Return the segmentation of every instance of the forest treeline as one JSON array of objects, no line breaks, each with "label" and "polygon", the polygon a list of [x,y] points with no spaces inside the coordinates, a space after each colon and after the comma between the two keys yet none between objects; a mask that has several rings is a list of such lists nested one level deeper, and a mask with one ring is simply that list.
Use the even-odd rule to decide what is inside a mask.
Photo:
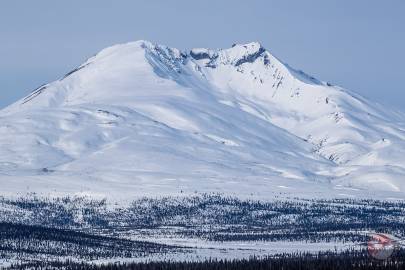
[{"label": "forest treeline", "polygon": [[152,234],[162,234],[161,228],[166,228],[164,234],[174,234],[179,237],[191,237],[214,241],[278,241],[283,240],[321,242],[339,241],[344,242],[362,242],[366,240],[364,235],[357,233],[361,231],[373,231],[394,234],[400,237],[405,237],[405,201],[389,201],[342,199],[328,200],[273,200],[269,202],[245,200],[217,195],[202,195],[190,197],[143,198],[134,200],[130,205],[113,207],[105,200],[95,200],[84,198],[40,198],[36,197],[13,199],[0,198],[0,222],[4,222],[83,231],[102,231],[106,233],[120,234],[125,237],[128,231],[133,235],[146,229]]},{"label": "forest treeline", "polygon": [[20,264],[12,265],[10,269],[24,269],[28,268],[35,269],[56,269],[79,270],[83,269],[102,270],[122,270],[126,269],[131,270],[352,270],[396,270],[405,269],[405,254],[404,250],[397,250],[391,257],[386,260],[380,260],[374,259],[365,251],[359,251],[351,250],[342,253],[330,252],[322,252],[318,254],[301,253],[291,254],[280,254],[275,257],[242,259],[238,260],[209,260],[198,262],[156,262],[134,263],[113,263],[97,265],[89,264],[85,262],[79,263],[71,261],[35,262],[27,264]]},{"label": "forest treeline", "polygon": [[132,240],[171,237],[224,242],[241,241],[273,241],[336,242],[350,246],[367,242],[368,238],[367,231],[389,233],[401,238],[405,237],[405,201],[388,201],[345,199],[323,200],[306,200],[294,198],[281,200],[275,199],[267,202],[240,199],[212,194],[186,197],[140,198],[127,205],[114,205],[105,200],[97,200],[81,197],[43,198],[35,196],[13,199],[0,197],[0,259],[13,260],[34,260],[39,257],[55,260],[62,257],[74,257],[84,261],[90,261],[100,259],[113,260],[123,258],[137,258],[154,254],[165,254],[179,251],[190,252],[185,248],[167,246]]}]

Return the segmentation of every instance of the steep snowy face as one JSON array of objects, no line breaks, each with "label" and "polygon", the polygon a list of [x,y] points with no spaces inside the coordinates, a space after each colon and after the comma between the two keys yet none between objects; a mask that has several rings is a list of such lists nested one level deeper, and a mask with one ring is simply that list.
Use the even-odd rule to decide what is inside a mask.
[{"label": "steep snowy face", "polygon": [[[224,94],[229,105],[238,107],[245,111],[274,124],[298,136],[314,145],[315,152],[337,164],[358,165],[364,165],[370,159],[365,157],[375,150],[375,145],[388,140],[401,143],[403,137],[401,128],[404,118],[386,110],[382,110],[379,105],[370,103],[362,97],[336,86],[322,82],[300,71],[294,70],[281,62],[267,51],[258,43],[251,43],[243,45],[234,45],[231,49],[221,50],[194,49],[189,52],[199,71],[213,86]],[[389,165],[404,165],[404,161],[398,156],[390,159],[389,155],[376,156],[370,164]],[[402,150],[394,151],[402,154]],[[381,125],[386,126],[382,130]]]},{"label": "steep snowy face", "polygon": [[[228,49],[213,49],[197,48],[186,52],[145,41],[137,41],[105,49],[59,80],[40,87],[26,97],[0,112],[0,174],[12,178],[16,175],[22,179],[16,186],[56,187],[39,179],[58,179],[58,187],[67,190],[105,193],[102,189],[114,183],[116,190],[131,190],[135,187],[143,192],[214,191],[242,193],[313,191],[314,187],[335,190],[345,186],[405,192],[405,183],[401,178],[405,176],[404,143],[405,134],[404,117],[399,113],[389,112],[344,89],[320,81],[281,62],[258,43],[236,44]],[[95,188],[94,180],[101,185]],[[69,181],[74,176],[76,182]]]}]

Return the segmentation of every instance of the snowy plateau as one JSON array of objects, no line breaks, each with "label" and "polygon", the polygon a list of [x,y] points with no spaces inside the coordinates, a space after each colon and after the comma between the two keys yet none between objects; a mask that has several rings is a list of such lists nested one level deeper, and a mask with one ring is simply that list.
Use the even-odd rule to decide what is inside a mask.
[{"label": "snowy plateau", "polygon": [[381,231],[405,238],[405,114],[370,101],[356,93],[317,79],[284,63],[271,54],[260,43],[236,44],[227,49],[196,48],[187,52],[145,41],[138,41],[106,48],[58,80],[41,86],[24,98],[0,110],[0,268],[16,262],[28,263],[34,261],[71,259],[95,263],[128,260],[201,260],[209,258],[236,258],[302,251],[342,250],[348,248],[348,243],[359,244],[366,242],[367,231]]}]

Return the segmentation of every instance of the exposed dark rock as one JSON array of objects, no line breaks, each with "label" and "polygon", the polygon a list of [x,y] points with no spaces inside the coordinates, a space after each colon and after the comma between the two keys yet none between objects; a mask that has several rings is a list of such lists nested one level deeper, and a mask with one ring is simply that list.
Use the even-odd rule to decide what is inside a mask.
[{"label": "exposed dark rock", "polygon": [[22,104],[24,104],[30,101],[39,95],[47,88],[46,85],[43,85],[39,87],[34,90],[31,94],[24,98]]},{"label": "exposed dark rock", "polygon": [[197,60],[206,59],[210,59],[210,54],[209,56],[208,52],[198,52],[200,53],[193,52],[193,50],[190,51],[190,55],[193,59]]},{"label": "exposed dark rock", "polygon": [[260,47],[258,51],[252,54],[249,54],[238,60],[235,64],[235,66],[237,66],[241,65],[245,63],[252,63],[256,61],[256,59],[260,57],[265,51],[266,50],[262,47]]}]

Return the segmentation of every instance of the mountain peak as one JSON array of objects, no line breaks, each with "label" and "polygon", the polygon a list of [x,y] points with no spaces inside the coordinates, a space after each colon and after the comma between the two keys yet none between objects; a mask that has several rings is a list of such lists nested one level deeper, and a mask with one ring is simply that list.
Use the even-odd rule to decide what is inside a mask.
[{"label": "mountain peak", "polygon": [[240,43],[235,43],[227,50],[241,50],[250,53],[256,52],[260,50],[265,50],[261,43],[257,41],[253,41],[253,42],[244,43],[238,44]]},{"label": "mountain peak", "polygon": [[222,63],[227,64],[232,64],[238,66],[244,63],[248,62],[252,62],[256,59],[266,51],[263,47],[259,42],[252,42],[244,44],[233,44],[231,48],[225,49],[217,49],[217,50],[202,48],[195,48],[190,51],[190,55],[193,59],[197,60],[208,59],[212,60],[220,58]]},{"label": "mountain peak", "polygon": [[137,41],[115,45],[102,50],[95,56],[89,59],[83,66],[112,55],[116,55],[125,53],[129,54],[139,50],[143,50],[148,54],[154,55],[164,62],[174,65],[178,63],[186,63],[187,58],[196,61],[201,64],[200,60],[204,62],[203,66],[214,68],[220,64],[239,66],[245,63],[252,63],[262,56],[265,58],[264,64],[266,64],[268,59],[271,54],[258,42],[252,42],[240,44],[234,44],[229,48],[220,49],[200,48],[194,48],[187,52],[182,51],[178,49],[144,40],[139,40]]},{"label": "mountain peak", "polygon": [[[143,183],[159,184],[164,174],[169,179],[182,179],[180,184],[189,183],[191,191],[194,185],[211,192],[212,185],[208,178],[216,179],[223,190],[227,190],[229,178],[251,187],[260,185],[263,179],[269,179],[266,189],[277,191],[273,180],[284,186],[286,182],[298,189],[312,182],[312,187],[320,182],[333,184],[399,191],[405,191],[405,184],[401,180],[405,174],[404,149],[405,128],[386,111],[346,91],[320,83],[314,83],[314,79],[289,67],[266,51],[259,42],[236,44],[226,49],[195,48],[188,52],[142,40],[106,48],[83,64],[60,79],[40,87],[26,97],[0,112],[0,173],[9,173],[11,167],[17,170],[43,173],[42,168],[51,169],[63,177],[69,173],[69,179],[62,178],[67,187],[72,178],[81,177],[89,172],[89,183],[101,175],[102,181],[116,177],[129,183],[139,176]],[[258,184],[249,186],[247,176]],[[78,172],[71,178],[70,172]]]}]

